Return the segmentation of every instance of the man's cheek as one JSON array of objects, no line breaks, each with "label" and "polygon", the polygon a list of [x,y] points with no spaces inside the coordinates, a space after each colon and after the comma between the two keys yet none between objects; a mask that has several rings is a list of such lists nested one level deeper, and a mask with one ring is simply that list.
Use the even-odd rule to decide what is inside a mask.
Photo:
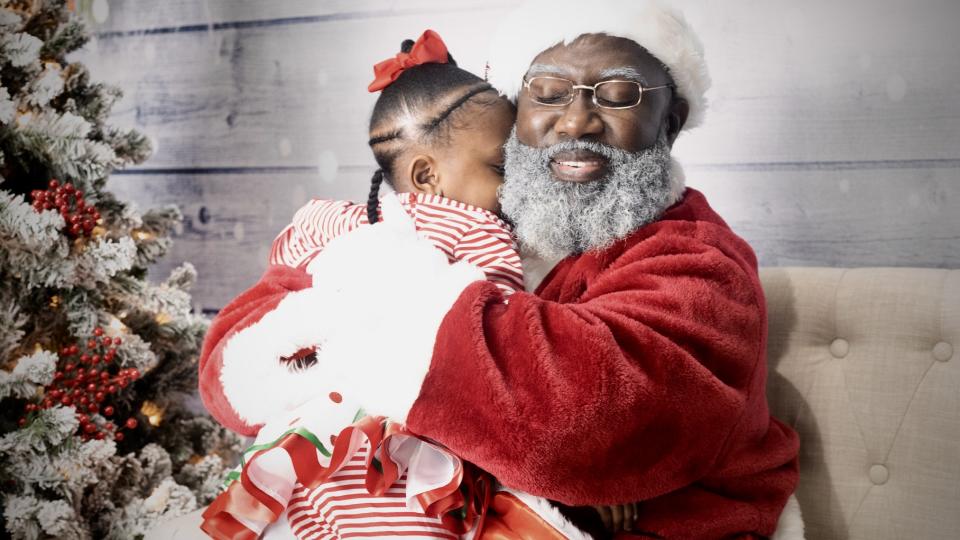
[{"label": "man's cheek", "polygon": [[556,119],[557,115],[548,113],[541,112],[525,111],[522,108],[517,117],[517,136],[520,142],[528,146],[539,147],[549,146],[553,142],[548,139]]}]

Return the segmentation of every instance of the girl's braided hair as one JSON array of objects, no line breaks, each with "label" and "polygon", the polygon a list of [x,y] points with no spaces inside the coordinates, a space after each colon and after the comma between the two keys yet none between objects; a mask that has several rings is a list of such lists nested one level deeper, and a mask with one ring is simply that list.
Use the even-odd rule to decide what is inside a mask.
[{"label": "girl's braided hair", "polygon": [[[396,159],[412,139],[431,144],[441,143],[448,134],[452,114],[477,94],[492,90],[491,86],[479,77],[458,67],[452,56],[448,55],[448,63],[426,63],[405,69],[395,81],[383,89],[374,107],[370,122],[370,134],[379,133],[368,140],[379,168],[373,175],[367,205],[367,213],[370,224],[378,221],[379,191],[383,180],[393,186],[392,177],[396,176],[395,165]],[[461,92],[460,96],[432,118],[423,119],[427,112],[456,92]],[[409,53],[414,44],[414,40],[405,40],[401,46],[401,52]]]}]

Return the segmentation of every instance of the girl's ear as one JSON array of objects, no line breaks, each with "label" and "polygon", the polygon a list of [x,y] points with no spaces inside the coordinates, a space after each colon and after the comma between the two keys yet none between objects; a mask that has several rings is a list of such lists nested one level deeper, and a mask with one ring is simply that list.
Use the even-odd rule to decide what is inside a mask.
[{"label": "girl's ear", "polygon": [[413,157],[409,163],[408,170],[408,177],[415,191],[419,193],[424,193],[434,195],[442,195],[440,185],[440,176],[437,164],[433,157],[428,155],[420,154]]}]

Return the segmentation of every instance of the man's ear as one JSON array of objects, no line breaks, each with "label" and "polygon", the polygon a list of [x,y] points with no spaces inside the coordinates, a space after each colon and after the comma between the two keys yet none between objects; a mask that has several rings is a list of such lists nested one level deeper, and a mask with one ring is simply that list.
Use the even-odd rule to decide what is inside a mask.
[{"label": "man's ear", "polygon": [[408,178],[414,190],[419,193],[440,195],[440,177],[436,162],[432,156],[420,154],[415,156],[410,160],[408,168]]},{"label": "man's ear", "polygon": [[668,143],[671,147],[679,134],[689,115],[689,103],[683,98],[676,98],[671,103],[667,112],[666,123]]}]

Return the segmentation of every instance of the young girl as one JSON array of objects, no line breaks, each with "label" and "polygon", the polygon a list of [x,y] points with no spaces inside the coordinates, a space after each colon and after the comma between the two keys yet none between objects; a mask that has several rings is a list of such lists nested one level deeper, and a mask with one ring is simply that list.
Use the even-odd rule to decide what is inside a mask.
[{"label": "young girl", "polygon": [[508,295],[523,288],[520,258],[510,228],[495,214],[500,210],[496,191],[503,181],[503,145],[513,125],[515,113],[513,105],[480,78],[456,66],[437,34],[428,29],[416,44],[408,40],[402,45],[402,60],[390,59],[374,67],[378,77],[369,87],[369,91],[382,91],[371,116],[369,142],[379,168],[374,174],[368,204],[314,199],[296,213],[292,223],[281,232],[274,243],[269,263],[298,267],[307,265],[331,239],[363,225],[378,221],[380,184],[385,180],[396,191],[401,204],[414,221],[417,230],[445,254],[450,261],[465,261],[477,266]]},{"label": "young girl", "polygon": [[[482,79],[457,67],[439,37],[428,29],[417,42],[405,41],[398,56],[378,64],[369,91],[382,91],[371,117],[369,142],[380,169],[375,172],[367,204],[315,199],[301,208],[273,243],[269,263],[306,269],[332,240],[367,224],[393,219],[383,206],[399,204],[422,237],[429,239],[450,260],[472,263],[507,296],[522,288],[522,271],[516,245],[508,225],[498,217],[497,189],[503,181],[502,149],[514,122],[514,107]],[[385,418],[367,417],[349,397],[330,388],[317,388],[317,397],[266,424],[245,456],[248,460],[226,492],[205,512],[204,530],[215,537],[257,536],[266,529],[269,538],[286,529],[298,539],[401,535],[421,538],[455,538],[472,530],[490,502],[490,480],[441,446],[419,438]],[[285,359],[294,370],[320,369],[315,352],[323,344],[304,344],[303,348]],[[509,526],[488,518],[487,531],[508,539]],[[384,180],[395,190],[396,199],[380,201],[379,191]],[[504,514],[512,510],[495,504],[494,508]],[[423,287],[430,287],[429,276],[423,276]]]},{"label": "young girl", "polygon": [[[382,219],[379,200],[380,184],[386,180],[417,230],[452,261],[466,261],[480,268],[507,295],[523,288],[519,255],[508,225],[498,217],[497,189],[503,181],[503,147],[514,121],[514,106],[480,78],[457,67],[439,36],[428,29],[417,42],[405,41],[400,54],[375,66],[376,79],[368,90],[382,92],[371,115],[369,143],[380,168],[374,174],[367,204],[315,199],[301,208],[271,246],[270,264],[305,268],[336,237]],[[241,533],[255,539],[274,519],[286,520],[295,538],[333,538],[396,534],[421,538],[455,538],[472,527],[477,508],[460,492],[463,484],[474,485],[475,475],[444,448],[418,438],[386,419],[365,417],[348,395],[318,389],[319,396],[265,425],[245,457],[249,459],[228,490],[205,512],[204,530],[213,536],[232,537]],[[305,344],[304,348],[286,359],[294,369],[312,369],[316,363],[315,344]],[[445,515],[466,505],[471,508],[468,520]],[[282,524],[278,523],[268,529],[274,535]]]}]

